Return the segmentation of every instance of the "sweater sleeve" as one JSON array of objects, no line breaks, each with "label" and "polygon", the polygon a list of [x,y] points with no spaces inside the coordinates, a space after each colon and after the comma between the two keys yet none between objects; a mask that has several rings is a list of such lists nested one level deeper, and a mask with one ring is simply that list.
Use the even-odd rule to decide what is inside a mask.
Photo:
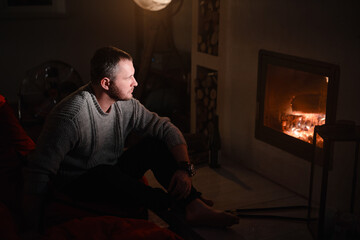
[{"label": "sweater sleeve", "polygon": [[49,116],[44,126],[37,143],[36,150],[31,153],[28,159],[28,163],[24,172],[25,184],[24,189],[26,193],[33,194],[43,194],[46,190],[48,183],[53,175],[57,173],[61,162],[65,156],[74,146],[78,138],[76,128],[76,126],[72,120],[61,116],[56,115],[54,116]]},{"label": "sweater sleeve", "polygon": [[181,132],[175,125],[171,123],[169,118],[159,116],[155,113],[150,111],[143,106],[138,100],[133,99],[133,105],[134,109],[133,114],[134,126],[133,126],[135,130],[143,135],[148,135],[154,137],[163,141],[167,144],[168,148],[172,148],[174,146],[181,144],[187,144]]}]

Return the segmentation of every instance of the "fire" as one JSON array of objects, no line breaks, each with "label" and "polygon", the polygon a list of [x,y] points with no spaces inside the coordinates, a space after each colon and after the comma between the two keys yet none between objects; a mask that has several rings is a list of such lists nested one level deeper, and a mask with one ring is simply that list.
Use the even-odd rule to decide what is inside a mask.
[{"label": "fire", "polygon": [[[316,125],[321,125],[325,124],[325,114],[313,113],[294,112],[291,114],[286,114],[281,117],[282,127],[283,132],[288,135],[292,136],[301,140],[313,144],[313,137],[314,129]],[[321,145],[322,139],[318,139],[316,143]]]}]

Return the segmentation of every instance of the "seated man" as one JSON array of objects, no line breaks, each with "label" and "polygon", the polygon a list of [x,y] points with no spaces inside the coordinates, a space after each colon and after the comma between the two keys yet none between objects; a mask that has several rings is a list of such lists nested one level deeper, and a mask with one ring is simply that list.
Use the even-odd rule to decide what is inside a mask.
[{"label": "seated man", "polygon": [[[185,141],[183,135],[167,118],[163,118],[148,110],[133,98],[132,94],[137,83],[134,77],[134,70],[132,58],[128,53],[113,47],[105,47],[96,51],[91,61],[91,82],[82,87],[59,103],[50,114],[47,119],[37,144],[37,148],[29,158],[29,163],[25,173],[25,212],[27,229],[35,229],[38,225],[39,212],[42,197],[46,191],[50,180],[58,189],[75,198],[86,200],[109,201],[127,206],[144,206],[155,211],[165,211],[170,208],[183,209],[186,221],[195,225],[222,227],[230,226],[238,222],[237,217],[227,213],[213,209],[202,201],[199,193],[192,185],[191,177],[192,173]],[[150,187],[138,181],[148,169],[152,170],[156,178],[167,191]],[[145,140],[136,146],[124,151],[124,142],[131,131],[143,136]]]}]

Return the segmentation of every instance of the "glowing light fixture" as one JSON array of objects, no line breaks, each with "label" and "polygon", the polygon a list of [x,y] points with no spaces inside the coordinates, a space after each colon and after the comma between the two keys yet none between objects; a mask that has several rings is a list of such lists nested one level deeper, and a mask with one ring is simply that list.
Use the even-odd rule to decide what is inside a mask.
[{"label": "glowing light fixture", "polygon": [[142,8],[147,10],[154,11],[158,11],[163,9],[173,0],[134,0],[135,3]]}]

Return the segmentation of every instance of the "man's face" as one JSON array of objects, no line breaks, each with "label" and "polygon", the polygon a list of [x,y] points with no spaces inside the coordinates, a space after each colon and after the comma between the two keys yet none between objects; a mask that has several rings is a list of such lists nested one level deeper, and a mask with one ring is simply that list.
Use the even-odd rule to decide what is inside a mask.
[{"label": "man's face", "polygon": [[128,100],[132,98],[133,96],[132,94],[134,89],[138,84],[135,79],[134,77],[135,69],[134,69],[132,61],[128,60],[121,60],[118,64],[118,69],[116,74],[114,80],[110,82],[108,93],[109,96],[116,101],[123,100]]}]

